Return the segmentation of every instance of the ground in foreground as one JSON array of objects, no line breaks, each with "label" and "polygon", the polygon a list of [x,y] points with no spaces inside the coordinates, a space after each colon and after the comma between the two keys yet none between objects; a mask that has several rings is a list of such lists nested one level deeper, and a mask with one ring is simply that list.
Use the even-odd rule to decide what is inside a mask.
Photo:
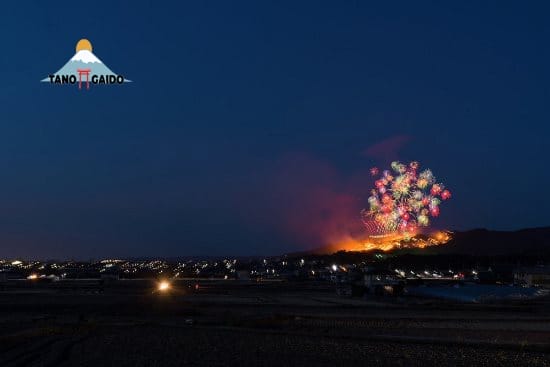
[{"label": "ground in foreground", "polygon": [[75,286],[63,290],[46,287],[22,290],[12,289],[0,292],[0,365],[5,366],[233,366],[285,366],[310,364],[318,366],[383,365],[421,366],[442,365],[520,365],[543,366],[550,365],[550,306],[547,302],[499,305],[464,305],[406,299],[380,299],[362,300],[336,297],[330,286],[321,284],[211,282],[202,284],[198,291],[193,291],[183,281],[167,294],[155,293],[153,284],[121,281],[114,286],[96,290]]}]

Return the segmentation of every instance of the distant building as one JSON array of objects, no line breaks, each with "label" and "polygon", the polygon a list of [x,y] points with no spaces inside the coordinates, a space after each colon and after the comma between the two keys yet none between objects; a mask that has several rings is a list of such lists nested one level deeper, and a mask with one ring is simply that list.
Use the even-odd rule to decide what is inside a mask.
[{"label": "distant building", "polygon": [[495,265],[485,270],[479,270],[477,276],[480,284],[512,284],[514,281],[514,266],[510,265]]},{"label": "distant building", "polygon": [[236,272],[236,278],[239,280],[250,280],[250,272],[247,270],[239,270],[237,271]]},{"label": "distant building", "polygon": [[403,290],[403,281],[393,272],[388,270],[376,269],[368,270],[364,275],[364,284],[366,288],[367,293],[372,293],[377,295],[390,294],[394,295],[401,294]]},{"label": "distant building", "polygon": [[517,270],[514,274],[514,282],[519,285],[522,285],[530,287],[535,286],[547,288],[550,288],[550,267],[531,267],[527,268],[521,268]]},{"label": "distant building", "polygon": [[120,277],[119,273],[117,272],[106,272],[101,274],[101,280],[108,282],[118,281]]},{"label": "distant building", "polygon": [[8,280],[21,279],[27,278],[23,275],[23,274],[17,271],[3,271],[5,272],[0,272],[0,282],[7,282]]}]

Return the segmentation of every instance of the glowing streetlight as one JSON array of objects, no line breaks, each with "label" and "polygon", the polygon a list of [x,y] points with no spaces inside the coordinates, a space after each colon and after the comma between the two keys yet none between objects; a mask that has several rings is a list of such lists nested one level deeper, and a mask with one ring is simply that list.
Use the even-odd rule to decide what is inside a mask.
[{"label": "glowing streetlight", "polygon": [[167,281],[161,281],[158,285],[158,290],[161,292],[166,292],[171,288],[171,284]]}]

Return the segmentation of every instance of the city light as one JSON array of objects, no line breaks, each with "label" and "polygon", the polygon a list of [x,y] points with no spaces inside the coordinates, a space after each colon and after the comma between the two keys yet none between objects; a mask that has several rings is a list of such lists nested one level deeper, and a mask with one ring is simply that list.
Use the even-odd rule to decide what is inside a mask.
[{"label": "city light", "polygon": [[161,281],[158,285],[158,290],[161,292],[166,292],[170,290],[171,286],[171,284],[167,281]]}]

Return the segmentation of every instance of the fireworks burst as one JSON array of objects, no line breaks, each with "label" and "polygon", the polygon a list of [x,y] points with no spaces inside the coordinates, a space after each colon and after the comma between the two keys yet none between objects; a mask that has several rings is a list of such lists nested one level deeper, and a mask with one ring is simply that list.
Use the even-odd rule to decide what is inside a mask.
[{"label": "fireworks burst", "polygon": [[414,235],[419,227],[425,227],[429,226],[431,218],[439,216],[440,212],[439,206],[442,201],[450,199],[452,194],[446,189],[442,183],[438,183],[432,172],[428,169],[419,172],[419,163],[414,161],[406,165],[396,161],[391,163],[391,170],[384,170],[380,175],[378,168],[374,167],[370,169],[371,176],[376,177],[375,188],[371,191],[371,195],[368,199],[369,208],[362,210],[361,215],[364,223],[371,235],[384,235],[398,233],[405,236]]}]

